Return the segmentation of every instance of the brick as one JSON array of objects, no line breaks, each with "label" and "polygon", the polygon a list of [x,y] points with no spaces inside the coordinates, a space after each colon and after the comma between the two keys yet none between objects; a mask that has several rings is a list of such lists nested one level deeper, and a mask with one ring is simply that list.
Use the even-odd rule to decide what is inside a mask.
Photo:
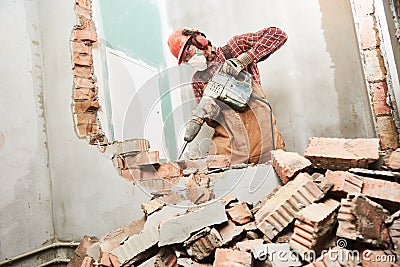
[{"label": "brick", "polygon": [[332,199],[328,199],[320,203],[314,203],[303,209],[297,214],[293,234],[290,239],[290,246],[294,249],[302,253],[302,255],[309,255],[309,253],[314,251],[320,253],[329,239],[333,238],[332,231],[336,224],[337,220],[337,211],[340,205],[338,201]]},{"label": "brick", "polygon": [[101,252],[101,256],[100,260],[99,265],[102,266],[112,267],[111,258],[110,260],[109,253],[107,252]]},{"label": "brick", "polygon": [[396,172],[379,170],[373,170],[358,168],[352,168],[348,170],[350,172],[357,175],[373,178],[386,180],[393,181],[398,181],[400,177],[400,173]]},{"label": "brick", "polygon": [[73,53],[73,61],[75,65],[82,66],[86,66],[91,67],[93,64],[93,57],[91,55],[87,54]]},{"label": "brick", "polygon": [[86,112],[97,111],[100,107],[99,102],[97,101],[76,101],[78,102],[74,102],[73,107],[74,113],[82,113]]},{"label": "brick", "polygon": [[94,236],[84,236],[84,237],[74,252],[74,255],[70,261],[67,266],[70,267],[79,267],[81,266],[83,262],[87,252],[87,248],[96,242],[98,242],[98,239]]},{"label": "brick", "polygon": [[83,17],[87,19],[91,19],[91,10],[89,9],[84,8],[81,6],[76,4],[75,7],[75,12],[78,17]]},{"label": "brick", "polygon": [[158,175],[163,178],[176,177],[182,176],[182,170],[178,164],[169,162],[167,163],[161,163],[157,166],[156,167]]},{"label": "brick", "polygon": [[118,259],[115,255],[109,254],[109,257],[113,267],[121,267],[120,263],[119,263]]},{"label": "brick", "polygon": [[155,255],[158,251],[155,249],[153,249],[157,244],[159,237],[159,233],[156,225],[151,227],[145,227],[143,231],[138,234],[131,236],[121,245],[111,251],[110,253],[116,256],[118,260],[121,265],[131,265],[135,264]]},{"label": "brick", "polygon": [[74,93],[73,99],[75,100],[73,101],[94,101],[97,96],[93,89],[89,88],[77,88]]},{"label": "brick", "polygon": [[225,168],[230,166],[231,162],[231,160],[229,156],[227,155],[208,155],[206,159],[206,163],[208,167],[208,169],[220,169]]},{"label": "brick", "polygon": [[76,0],[75,3],[80,6],[87,9],[91,10],[91,1],[89,0]]},{"label": "brick", "polygon": [[387,161],[386,166],[393,170],[397,171],[400,170],[400,148],[397,149],[391,153],[388,162]]},{"label": "brick", "polygon": [[252,266],[252,257],[250,253],[244,252],[228,249],[224,249],[218,248],[216,251],[215,255],[215,259],[213,265],[215,267],[222,267],[233,266],[238,267],[242,266],[245,267]]},{"label": "brick", "polygon": [[85,137],[91,134],[99,133],[100,131],[99,125],[97,124],[80,124],[76,126],[77,132],[79,136]]},{"label": "brick", "polygon": [[93,88],[95,87],[94,82],[92,78],[76,77],[74,77],[74,82],[76,87],[79,88]]},{"label": "brick", "polygon": [[379,265],[379,267],[392,267],[399,266],[398,263],[396,265],[396,254],[395,254],[388,250],[382,251],[384,250],[371,250],[367,249],[369,250],[364,250],[359,253],[363,256],[361,256],[361,266],[364,267],[374,267]]},{"label": "brick", "polygon": [[141,207],[144,213],[148,216],[153,213],[163,208],[166,204],[158,199],[153,199],[149,201],[141,204]]},{"label": "brick", "polygon": [[184,168],[182,169],[194,169],[198,171],[199,172],[204,172],[208,170],[207,159],[205,158],[202,158],[198,159],[193,159],[185,161]]},{"label": "brick", "polygon": [[192,237],[183,244],[187,247],[187,251],[188,255],[195,259],[196,261],[200,261],[204,259],[213,254],[216,248],[221,247],[223,243],[222,238],[219,232],[214,228],[207,227]]},{"label": "brick", "polygon": [[171,244],[180,243],[186,240],[190,235],[190,234],[200,230],[205,227],[220,224],[227,221],[227,217],[225,211],[224,205],[220,202],[213,202],[208,205],[202,206],[197,209],[168,220],[167,220],[160,225],[160,237],[159,246],[162,246]]},{"label": "brick", "polygon": [[159,252],[155,256],[141,264],[137,267],[152,267],[156,266],[161,267],[178,267],[177,258],[173,250],[167,247],[165,248],[161,248]]},{"label": "brick", "polygon": [[[334,247],[332,247],[327,250],[327,252],[322,255],[313,262],[309,264],[303,266],[308,267],[344,267],[342,266],[354,267],[359,266],[358,263],[359,259],[356,254],[351,251],[344,248]],[[334,255],[336,256],[331,256]]]},{"label": "brick", "polygon": [[338,193],[342,196],[348,193],[360,193],[362,189],[363,183],[364,183],[362,178],[354,174],[348,172],[342,171],[332,171],[328,170],[325,174],[325,176],[329,181],[333,183],[333,188],[330,190],[334,193]]},{"label": "brick", "polygon": [[392,117],[390,116],[379,116],[381,117],[377,117],[377,124],[379,132],[379,136],[381,143],[382,149],[397,149],[399,145],[398,140],[398,136],[394,122]]},{"label": "brick", "polygon": [[74,40],[88,41],[95,42],[97,41],[97,36],[96,32],[87,30],[82,30],[78,29],[74,31]]},{"label": "brick", "polygon": [[87,42],[77,41],[73,41],[73,51],[74,53],[85,54],[92,54],[92,45],[85,43]]},{"label": "brick", "polygon": [[354,0],[354,7],[357,15],[359,16],[363,16],[371,14],[375,12],[373,2],[373,0]]},{"label": "brick", "polygon": [[159,158],[159,151],[151,151],[147,152],[142,152],[129,154],[124,156],[124,168],[133,168],[137,166],[155,164],[159,163],[160,159]]},{"label": "brick", "polygon": [[363,53],[365,74],[368,82],[375,82],[384,81],[386,78],[386,69],[384,65],[383,59],[381,54],[380,49],[376,48],[376,49],[369,50],[365,50]]},{"label": "brick", "polygon": [[376,247],[389,248],[390,246],[390,238],[389,231],[384,222],[389,218],[390,213],[380,205],[372,201],[360,194],[349,194],[346,199],[342,199],[338,215],[339,225],[337,231],[337,236],[370,244]]},{"label": "brick", "polygon": [[245,228],[244,226],[237,225],[230,220],[227,221],[227,222],[223,224],[219,232],[222,238],[223,244],[225,246],[229,244],[244,234]]},{"label": "brick", "polygon": [[361,192],[363,194],[369,197],[377,199],[384,200],[396,203],[400,203],[400,184],[396,182],[393,182],[384,180],[376,179],[365,177],[363,177],[363,186]]},{"label": "brick", "polygon": [[365,139],[361,138],[353,139],[333,138],[316,137],[311,137],[305,152],[305,157],[309,159],[313,163],[314,167],[335,170],[347,170],[350,168],[367,168],[369,163],[374,162],[379,159],[379,139],[374,138],[372,139]]},{"label": "brick", "polygon": [[253,216],[247,204],[248,203],[243,202],[242,203],[235,205],[231,208],[227,209],[226,211],[231,218],[233,222],[237,223],[235,224],[243,225],[253,220]]},{"label": "brick", "polygon": [[372,94],[373,107],[375,115],[390,115],[391,113],[391,109],[389,105],[387,103],[388,94],[388,90],[386,82],[379,82],[377,83],[371,83],[370,86],[370,90]]},{"label": "brick", "polygon": [[133,182],[137,180],[138,179],[134,176],[133,172],[134,173],[133,169],[123,169],[125,170],[120,170],[120,176],[121,176],[126,179]]},{"label": "brick", "polygon": [[89,257],[85,257],[82,263],[81,267],[94,267],[93,262],[94,264],[93,258]]},{"label": "brick", "polygon": [[395,251],[396,250],[400,250],[400,210],[390,216],[386,222],[386,223],[389,227],[389,231],[391,239],[393,243]]},{"label": "brick", "polygon": [[264,241],[263,239],[256,239],[252,240],[247,240],[239,242],[236,243],[236,247],[237,247],[239,251],[250,252],[254,251],[253,250],[253,247],[262,245]]},{"label": "brick", "polygon": [[73,67],[73,71],[75,76],[86,77],[91,77],[92,75],[92,67],[80,66],[77,65]]},{"label": "brick", "polygon": [[221,199],[226,207],[233,203],[239,202],[238,201],[238,199],[234,194],[230,193],[222,197],[222,199]]},{"label": "brick", "polygon": [[360,27],[360,33],[362,49],[370,49],[379,46],[379,38],[377,34],[376,24],[375,19],[373,15],[366,15],[368,16],[362,18],[361,20]]},{"label": "brick", "polygon": [[76,119],[76,123],[79,124],[92,124],[97,123],[97,114],[95,113],[80,113],[75,115]]},{"label": "brick", "polygon": [[[101,251],[105,252],[109,252],[118,247],[122,241],[126,240],[129,237],[138,234],[143,230],[146,219],[143,215],[142,217],[130,223],[120,227],[110,232],[101,238],[98,243],[101,249]],[[112,256],[111,259],[112,261]]]},{"label": "brick", "polygon": [[325,194],[327,194],[332,187],[333,187],[333,183],[327,179],[324,175],[317,173],[315,173],[311,175],[311,177],[313,181],[321,191]]},{"label": "brick", "polygon": [[307,159],[294,152],[287,152],[280,149],[278,150],[272,151],[272,165],[280,178],[284,184],[285,184],[299,173],[308,167],[311,166],[311,162]]},{"label": "brick", "polygon": [[307,206],[317,200],[321,199],[325,194],[313,183],[311,178],[308,174],[300,173],[295,179],[289,182],[278,190],[271,198],[267,200],[261,208],[255,215],[255,220],[258,228],[270,241],[272,239],[292,222],[297,214],[302,208]]}]

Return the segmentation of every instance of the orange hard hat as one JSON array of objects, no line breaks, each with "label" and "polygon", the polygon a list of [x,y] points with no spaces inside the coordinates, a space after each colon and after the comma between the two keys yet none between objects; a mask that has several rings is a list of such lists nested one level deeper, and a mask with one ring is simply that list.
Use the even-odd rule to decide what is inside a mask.
[{"label": "orange hard hat", "polygon": [[204,34],[197,30],[192,28],[182,27],[174,31],[170,36],[168,40],[168,45],[172,54],[178,59],[178,64],[182,64],[182,55],[184,50],[188,45],[193,44],[200,49],[205,49],[208,44],[208,40],[206,39]]}]

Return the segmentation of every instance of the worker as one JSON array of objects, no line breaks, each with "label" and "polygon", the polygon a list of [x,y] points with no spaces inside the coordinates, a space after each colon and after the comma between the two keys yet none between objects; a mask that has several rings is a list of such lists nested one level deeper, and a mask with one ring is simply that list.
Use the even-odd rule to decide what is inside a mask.
[{"label": "worker", "polygon": [[[190,65],[196,70],[192,79],[192,87],[196,98],[199,103],[206,86],[220,65],[223,72],[238,78],[240,72],[244,70],[252,75],[252,87],[253,93],[262,98],[267,98],[261,86],[259,70],[257,64],[270,56],[286,42],[287,36],[283,30],[275,27],[268,27],[253,33],[248,33],[235,36],[228,41],[226,45],[219,47],[213,46],[204,33],[192,28],[183,27],[173,31],[168,40],[168,45],[172,54],[177,58],[179,66],[182,62]],[[273,118],[274,134],[271,131],[270,110],[268,106],[252,98],[248,104],[249,108],[242,112],[236,111],[220,102],[212,99],[206,101],[209,111],[206,122],[215,129],[208,154],[222,154],[230,157],[232,164],[245,163],[264,163],[271,159],[271,149],[285,149],[285,145],[280,132],[277,128],[275,118]],[[201,116],[194,116],[190,123],[186,127],[185,141],[190,142],[196,135],[203,122]]]}]

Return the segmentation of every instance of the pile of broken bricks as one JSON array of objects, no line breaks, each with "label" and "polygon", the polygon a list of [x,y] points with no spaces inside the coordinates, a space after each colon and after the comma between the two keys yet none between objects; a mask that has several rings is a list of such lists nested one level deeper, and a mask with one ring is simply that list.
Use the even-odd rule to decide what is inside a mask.
[{"label": "pile of broken bricks", "polygon": [[[283,183],[257,203],[241,202],[231,193],[214,200],[211,192],[199,203],[187,198],[193,205],[179,208],[172,202],[165,202],[165,194],[154,194],[152,200],[141,205],[145,215],[131,223],[116,229],[100,239],[85,236],[68,266],[88,267],[93,266],[185,266],[365,266],[400,266],[400,168],[400,149],[389,153],[379,152],[379,139],[311,138],[303,157],[297,153],[278,150],[272,152],[272,166]],[[129,170],[129,179],[145,181],[150,175],[145,167],[153,165],[152,173],[158,173],[158,179],[167,180],[161,187],[168,192],[168,184],[175,184],[174,180],[180,177],[190,178],[197,183],[215,171],[223,171],[230,168],[227,159],[217,160],[211,168],[202,166],[199,162],[174,162],[162,167],[155,157],[147,162],[132,162],[131,155],[119,147],[113,155],[115,164],[120,171]],[[142,153],[148,151],[148,145],[144,144]],[[169,167],[176,164],[178,171]],[[156,185],[154,191],[161,191]]]}]

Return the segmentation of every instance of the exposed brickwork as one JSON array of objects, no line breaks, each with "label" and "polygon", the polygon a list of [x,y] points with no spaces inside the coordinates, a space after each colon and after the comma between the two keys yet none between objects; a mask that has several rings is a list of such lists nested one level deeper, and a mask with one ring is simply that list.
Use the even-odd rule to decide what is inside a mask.
[{"label": "exposed brickwork", "polygon": [[373,162],[379,159],[379,139],[366,139],[362,138],[352,139],[335,138],[311,137],[305,152],[304,156],[310,160],[316,168],[320,168],[336,170],[345,170],[358,167],[363,168],[368,168],[368,164]]},{"label": "exposed brickwork", "polygon": [[185,243],[186,248],[187,246],[187,251],[190,256],[199,261],[209,256],[214,252],[216,248],[221,247],[223,243],[222,238],[219,232],[214,228],[206,227],[204,230],[192,237],[187,241]]},{"label": "exposed brickwork", "polygon": [[390,238],[389,231],[384,222],[389,218],[389,212],[385,210],[382,206],[372,201],[360,194],[349,194],[346,199],[342,199],[338,216],[339,226],[337,232],[337,236],[359,241],[370,244],[376,247],[390,248]]},{"label": "exposed brickwork", "polygon": [[287,152],[280,149],[278,150],[272,151],[272,164],[275,170],[283,183],[285,184],[291,179],[295,176],[301,171],[310,166],[311,166],[311,162],[297,153],[293,152]]},{"label": "exposed brickwork", "polygon": [[99,240],[96,237],[92,236],[93,237],[85,236],[82,240],[79,245],[74,252],[74,256],[73,257],[68,264],[67,267],[79,267],[81,266],[83,262],[87,252],[87,248]]},{"label": "exposed brickwork", "polygon": [[396,129],[393,114],[397,114],[397,111],[393,111],[392,106],[389,102],[389,97],[387,85],[387,71],[385,65],[385,59],[381,50],[383,49],[381,42],[377,17],[374,6],[374,0],[352,0],[356,29],[360,45],[360,52],[368,89],[370,94],[372,107],[377,133],[379,136],[382,149],[396,149],[399,144],[399,136],[398,129]]}]

